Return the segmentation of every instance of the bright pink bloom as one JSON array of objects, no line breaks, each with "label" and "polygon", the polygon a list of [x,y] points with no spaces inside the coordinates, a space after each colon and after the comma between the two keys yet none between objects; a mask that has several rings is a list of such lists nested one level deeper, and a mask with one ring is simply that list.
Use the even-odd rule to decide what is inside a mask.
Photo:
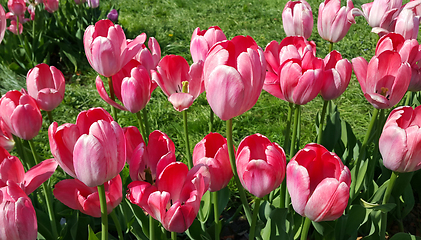
[{"label": "bright pink bloom", "polygon": [[44,6],[46,11],[49,11],[47,12],[52,13],[58,10],[59,6],[59,0],[43,0]]},{"label": "bright pink bloom", "polygon": [[99,0],[87,0],[88,6],[92,8],[96,8],[99,7]]},{"label": "bright pink bloom", "polygon": [[295,211],[302,216],[316,222],[334,220],[340,217],[348,204],[349,194],[349,190],[351,182],[351,174],[348,168],[344,165],[339,157],[334,153],[330,152],[321,145],[312,143],[307,145],[296,154],[287,165],[287,187],[291,197],[291,202]]},{"label": "bright pink bloom", "polygon": [[164,133],[160,131],[156,130],[149,135],[149,139],[147,147],[144,143],[139,143],[133,151],[132,156],[130,162],[130,168],[129,170],[131,179],[134,181],[154,181],[161,173],[166,166],[171,163],[176,161],[175,150],[174,144],[170,138]]},{"label": "bright pink bloom", "polygon": [[347,0],[347,7],[343,6],[341,9],[341,0],[326,0],[320,4],[319,9],[317,26],[319,34],[322,38],[326,40],[334,43],[342,40],[347,33],[351,25],[355,23],[354,17],[351,11],[354,7],[354,6],[351,0]]},{"label": "bright pink bloom", "polygon": [[227,145],[227,140],[221,134],[217,133],[208,133],[200,142],[195,145],[193,152],[193,161],[194,165],[204,164],[207,167],[211,177],[210,182],[209,191],[212,192],[218,191],[227,186],[233,175],[230,163]]},{"label": "bright pink bloom", "polygon": [[4,37],[4,36],[6,29],[6,14],[4,9],[3,6],[0,5],[0,43],[1,43]]},{"label": "bright pink bloom", "polygon": [[207,99],[213,111],[220,119],[225,121],[242,114],[252,108],[257,101],[260,95],[266,73],[266,63],[262,49],[256,43],[250,36],[235,36],[232,40],[220,42],[214,45],[210,51],[205,61],[203,73]]},{"label": "bright pink bloom", "polygon": [[227,39],[225,35],[221,29],[217,26],[213,26],[206,30],[200,30],[199,27],[195,29],[192,35],[190,46],[190,51],[192,56],[193,62],[205,61],[208,52],[215,43],[222,41]]},{"label": "bright pink bloom", "polygon": [[196,166],[189,171],[188,167],[184,163],[178,162],[173,162],[165,167],[157,179],[155,185],[142,181],[134,181],[128,185],[128,192],[126,197],[133,203],[139,206],[155,219],[162,223],[165,229],[172,232],[177,232],[181,233],[187,230],[193,222],[199,210],[201,198],[208,188],[208,177],[204,176],[200,166]]},{"label": "bright pink bloom", "polygon": [[24,0],[9,0],[7,4],[8,6],[9,11],[13,13],[15,15],[19,16],[24,15],[24,14],[26,10],[26,4]]},{"label": "bright pink bloom", "polygon": [[[407,4],[402,10],[399,14],[395,20],[394,32],[395,32],[402,35],[405,39],[414,39],[416,40],[418,35],[421,16],[417,15],[416,14],[414,10],[415,5],[412,8],[407,6],[412,6]],[[418,2],[419,6],[420,2]]]},{"label": "bright pink bloom", "polygon": [[28,72],[26,81],[27,85],[27,89],[30,96],[34,98],[37,102],[40,109],[47,111],[51,111],[57,107],[62,101],[64,97],[65,87],[65,80],[62,72],[53,66],[49,67],[47,64],[41,63],[36,66]]},{"label": "bright pink bloom", "polygon": [[[101,217],[101,213],[99,196],[97,187],[89,187],[80,181],[76,179],[67,179],[59,182],[54,186],[53,194],[58,200],[70,208],[81,211],[83,213],[97,218]],[[112,212],[113,209],[119,205],[122,199],[122,183],[120,175],[117,174],[114,178],[104,183],[106,201],[107,205],[107,210],[108,214]]]},{"label": "bright pink bloom", "polygon": [[112,179],[121,172],[126,161],[126,144],[123,130],[112,118],[110,114],[101,108],[95,108],[79,113],[75,124],[66,123],[60,126],[55,122],[50,125],[48,132],[49,136],[50,148],[54,158],[65,172],[71,176],[80,180],[86,185],[90,187],[95,187],[104,183]]},{"label": "bright pink bloom", "polygon": [[[188,109],[196,98],[204,91],[204,86],[202,80],[203,62],[193,63],[190,67],[187,61],[183,57],[176,55],[166,55],[159,63],[156,71],[152,70],[152,79],[157,83],[173,105],[174,109],[181,111]],[[186,93],[182,92],[183,82],[188,82],[188,89]]]},{"label": "bright pink bloom", "polygon": [[143,37],[139,37],[127,44],[125,35],[123,30],[120,25],[115,25],[109,20],[100,20],[95,25],[91,25],[86,28],[83,41],[86,55],[91,66],[100,74],[106,77],[110,77],[115,74],[123,68],[136,54],[140,50],[145,39]]},{"label": "bright pink bloom", "polygon": [[350,81],[352,73],[352,66],[348,59],[343,59],[340,53],[335,50],[326,56],[324,60],[325,70],[323,74],[323,84],[320,93],[324,100],[332,100],[338,98],[346,89]]},{"label": "bright pink bloom", "polygon": [[[12,150],[15,144],[11,131],[6,127],[4,122],[0,116],[0,147],[4,148],[5,150],[10,151]],[[0,158],[2,157],[0,154]]]},{"label": "bright pink bloom", "polygon": [[140,132],[137,127],[131,126],[127,127],[124,127],[123,129],[126,141],[126,161],[129,166],[132,156],[133,152],[139,144],[141,144],[145,145],[144,139],[143,138]]},{"label": "bright pink bloom", "polygon": [[15,35],[20,34],[22,34],[23,30],[23,26],[22,23],[19,22],[19,34],[18,31],[17,22],[14,20],[12,20],[11,23],[7,29],[8,30],[15,34]]},{"label": "bright pink bloom", "polygon": [[42,126],[42,116],[35,99],[33,99],[30,95],[24,94],[16,90],[14,90],[6,93],[0,100],[0,116],[3,120],[8,131],[9,131],[14,135],[23,139],[28,140],[32,139],[37,136]]},{"label": "bright pink bloom", "polygon": [[0,239],[15,240],[37,240],[37,220],[35,211],[30,199],[20,187],[16,183],[9,181],[6,186],[0,188]]},{"label": "bright pink bloom", "polygon": [[411,66],[406,62],[403,64],[399,53],[390,51],[385,51],[376,56],[374,56],[368,64],[364,58],[360,57],[352,59],[353,68],[362,90],[367,100],[377,109],[385,109],[390,108],[397,104],[402,98],[408,89],[409,83],[411,79]]},{"label": "bright pink bloom", "polygon": [[[147,69],[149,76],[151,76],[151,70],[157,70],[157,67],[161,58],[161,51],[160,46],[156,39],[154,37],[150,37],[148,41],[148,49],[143,43],[141,49],[133,58],[136,60],[143,66]],[[141,38],[139,37],[144,37],[146,40],[146,35],[147,34],[143,33],[137,37]],[[153,89],[155,89],[157,84],[153,83]],[[131,41],[132,40],[128,40],[128,45]]]},{"label": "bright pink bloom", "polygon": [[27,9],[30,14],[30,20],[32,20],[32,22],[35,18],[35,10],[36,6],[31,4],[30,4]]},{"label": "bright pink bloom", "polygon": [[254,134],[243,139],[240,144],[237,151],[236,158],[237,173],[243,186],[252,194],[260,198],[261,198],[277,188],[282,182],[285,176],[286,158],[284,151],[277,143],[273,143],[266,137],[260,134]]},{"label": "bright pink bloom", "polygon": [[324,66],[323,59],[315,57],[316,47],[314,42],[309,42],[302,37],[293,36],[285,38],[279,43],[275,41],[270,42],[266,47],[264,54],[267,62],[267,72],[264,84],[263,89],[276,97],[286,101],[300,105],[304,105],[316,97],[320,92],[322,85],[323,70]]},{"label": "bright pink bloom", "polygon": [[411,172],[419,170],[421,166],[421,107],[417,107],[414,109],[408,106],[404,106],[395,109],[390,113],[383,128],[383,131],[379,140],[379,150],[382,156],[384,166],[392,171],[401,172]]},{"label": "bright pink bloom", "polygon": [[311,8],[307,1],[303,0],[299,0],[297,1],[288,1],[283,10],[282,15],[282,19],[284,30],[287,36],[302,36],[307,40],[311,35],[313,27],[313,16]]}]

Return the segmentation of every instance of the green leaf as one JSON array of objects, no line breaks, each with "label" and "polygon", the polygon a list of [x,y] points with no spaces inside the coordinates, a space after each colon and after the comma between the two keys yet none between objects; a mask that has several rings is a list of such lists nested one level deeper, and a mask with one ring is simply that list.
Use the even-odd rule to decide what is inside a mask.
[{"label": "green leaf", "polygon": [[356,239],[358,235],[358,231],[359,227],[365,223],[368,219],[368,214],[366,209],[360,205],[351,205],[349,210],[347,214],[340,217],[337,222],[335,228],[335,238],[339,240]]},{"label": "green leaf", "polygon": [[283,209],[275,208],[270,214],[267,219],[267,221],[265,226],[261,231],[261,235],[263,239],[264,240],[278,240],[289,239],[288,233],[287,233],[285,224],[288,213],[288,209],[284,208]]},{"label": "green leaf", "polygon": [[[358,175],[355,186],[355,192],[354,199],[351,200],[354,200],[355,198],[358,194],[359,193],[365,178],[368,167],[369,160],[365,160],[362,165],[360,169],[359,170]],[[354,169],[352,169],[351,173],[355,172],[355,169],[360,166],[354,166]],[[354,180],[355,178],[355,176],[351,176],[353,177]]]},{"label": "green leaf", "polygon": [[421,240],[421,238],[407,233],[399,232],[401,233],[398,233],[394,235],[389,239],[391,240]]},{"label": "green leaf", "polygon": [[228,187],[226,187],[222,189],[218,192],[218,209],[219,211],[218,216],[220,216],[224,210],[228,203],[230,199],[230,191]]},{"label": "green leaf", "polygon": [[98,238],[90,226],[89,224],[88,227],[88,235],[89,233],[88,238],[88,240],[99,240]]},{"label": "green leaf", "polygon": [[206,232],[202,230],[200,222],[196,219],[195,219],[192,224],[186,232],[190,239],[195,240],[210,240],[212,239],[207,232]]},{"label": "green leaf", "polygon": [[403,194],[398,201],[402,201],[404,205],[403,209],[401,211],[401,217],[402,219],[411,212],[414,207],[415,203],[414,195],[412,189],[411,185],[407,185]]},{"label": "green leaf", "polygon": [[134,204],[131,204],[127,198],[124,200],[127,201],[127,204],[130,208],[135,216],[138,223],[142,229],[143,233],[147,236],[149,236],[149,217],[145,215],[144,211],[138,206]]},{"label": "green leaf", "polygon": [[206,222],[209,216],[212,204],[211,198],[211,194],[208,190],[203,196],[201,200],[199,212],[197,216],[198,220],[202,222]]},{"label": "green leaf", "polygon": [[77,72],[77,61],[75,57],[76,56],[74,56],[70,53],[64,50],[61,50],[69,60],[74,66],[75,68],[74,67],[74,72]]},{"label": "green leaf", "polygon": [[380,212],[386,213],[390,211],[394,208],[395,208],[396,204],[394,203],[381,204],[377,204],[369,203],[365,201],[362,199],[360,199],[361,203],[361,204],[364,208],[373,210],[378,211],[382,211]]}]

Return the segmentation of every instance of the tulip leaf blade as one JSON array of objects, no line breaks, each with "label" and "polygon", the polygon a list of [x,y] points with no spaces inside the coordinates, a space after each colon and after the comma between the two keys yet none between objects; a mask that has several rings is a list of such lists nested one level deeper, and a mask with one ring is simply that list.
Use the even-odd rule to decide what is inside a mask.
[{"label": "tulip leaf blade", "polygon": [[212,239],[207,232],[206,232],[202,230],[200,222],[196,219],[195,219],[192,224],[187,230],[186,233],[190,239],[195,240],[210,240]]},{"label": "tulip leaf blade", "polygon": [[197,217],[199,221],[204,222],[205,222],[208,220],[210,213],[210,209],[212,204],[211,195],[209,191],[206,191],[206,192],[202,197],[200,205],[199,213]]},{"label": "tulip leaf blade", "polygon": [[274,208],[270,213],[267,219],[266,225],[264,227],[261,231],[261,235],[263,240],[270,240],[275,239],[273,240],[289,239],[289,237],[287,233],[285,224],[288,213],[288,209],[284,208],[282,209],[278,208]]},{"label": "tulip leaf blade", "polygon": [[350,239],[356,239],[358,236],[358,230],[360,226],[367,222],[368,218],[367,211],[367,209],[366,209],[360,205],[351,205],[349,210],[347,214],[341,216],[338,220],[335,226],[335,239],[341,240]]},{"label": "tulip leaf blade", "polygon": [[396,205],[395,203],[379,204],[370,203],[365,201],[366,200],[360,199],[361,204],[364,208],[373,210],[378,211],[382,211],[380,212],[386,213],[392,210]]},{"label": "tulip leaf blade", "polygon": [[88,235],[89,233],[88,238],[88,240],[99,240],[98,238],[90,226],[89,224],[88,227]]},{"label": "tulip leaf blade", "polygon": [[218,199],[218,215],[220,216],[225,209],[230,199],[230,191],[228,187],[226,187],[218,191],[219,196]]},{"label": "tulip leaf blade", "polygon": [[410,234],[408,233],[400,232],[396,234],[391,237],[390,240],[420,240],[421,238]]}]

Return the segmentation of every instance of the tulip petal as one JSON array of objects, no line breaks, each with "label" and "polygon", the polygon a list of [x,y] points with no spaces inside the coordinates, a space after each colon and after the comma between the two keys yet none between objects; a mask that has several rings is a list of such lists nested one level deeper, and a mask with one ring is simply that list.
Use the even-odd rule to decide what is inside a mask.
[{"label": "tulip petal", "polygon": [[106,91],[102,80],[99,75],[98,77],[97,75],[96,82],[96,87],[99,94],[103,100],[112,106],[120,110],[124,111],[128,111],[125,107],[118,104],[109,97],[107,92]]},{"label": "tulip petal", "polygon": [[38,164],[27,171],[24,177],[24,181],[23,181],[25,188],[25,193],[28,195],[38,188],[42,183],[46,181],[52,176],[56,169],[58,165],[58,163],[53,159],[47,159]]}]

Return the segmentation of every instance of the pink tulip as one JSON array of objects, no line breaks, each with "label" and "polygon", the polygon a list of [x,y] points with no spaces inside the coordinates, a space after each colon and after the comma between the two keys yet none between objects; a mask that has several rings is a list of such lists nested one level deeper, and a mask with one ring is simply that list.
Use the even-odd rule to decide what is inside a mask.
[{"label": "pink tulip", "polygon": [[0,5],[0,43],[1,43],[4,37],[4,36],[6,29],[7,25],[6,27],[6,14],[4,9],[3,6]]},{"label": "pink tulip", "polygon": [[205,165],[207,167],[211,177],[209,191],[212,192],[218,191],[227,186],[233,175],[230,163],[227,145],[227,140],[223,136],[218,133],[209,133],[194,147],[193,154],[193,163],[195,166],[201,164]]},{"label": "pink tulip", "polygon": [[201,198],[208,188],[208,177],[202,174],[200,166],[196,166],[189,171],[188,167],[184,163],[178,162],[173,162],[165,167],[156,181],[155,185],[142,181],[134,181],[128,185],[128,192],[126,197],[133,203],[139,206],[155,219],[162,223],[165,229],[172,232],[177,232],[181,233],[186,231],[193,222],[199,210]]},{"label": "pink tulip", "polygon": [[132,59],[141,48],[144,41],[144,37],[139,37],[128,44],[126,42],[126,38],[123,30],[120,25],[115,25],[109,20],[100,20],[94,25],[96,26],[91,25],[86,28],[83,40],[86,56],[91,66],[100,74],[106,77],[110,77],[119,71]]},{"label": "pink tulip", "polygon": [[58,10],[59,6],[59,0],[43,0],[44,6],[45,6],[45,10],[49,12],[50,13],[52,13]]},{"label": "pink tulip", "polygon": [[3,120],[6,128],[14,135],[20,138],[27,140],[33,139],[36,135],[37,136],[42,126],[42,116],[36,102],[30,95],[24,94],[18,91],[14,90],[6,93],[0,100],[0,116]]},{"label": "pink tulip", "polygon": [[416,40],[418,35],[421,16],[417,15],[416,14],[413,9],[412,9],[408,7],[404,7],[397,17],[396,22],[394,28],[394,32],[401,34],[405,39],[414,39]]},{"label": "pink tulip", "polygon": [[325,221],[331,221],[340,217],[348,204],[349,194],[349,190],[351,182],[351,174],[348,168],[344,166],[340,158],[334,153],[330,152],[321,145],[312,143],[307,145],[296,154],[287,165],[287,187],[291,197],[291,202],[295,211],[302,216],[316,222]]},{"label": "pink tulip", "polygon": [[385,109],[390,108],[397,104],[402,98],[408,89],[409,83],[411,79],[411,66],[406,62],[403,64],[399,53],[390,51],[385,51],[376,56],[374,56],[368,64],[364,58],[360,57],[352,59],[353,68],[362,90],[367,100],[377,109]]},{"label": "pink tulip", "polygon": [[86,185],[90,187],[94,187],[101,185],[110,180],[120,173],[124,166],[126,161],[126,144],[123,130],[112,118],[108,112],[101,108],[95,108],[79,113],[75,124],[66,123],[60,126],[55,122],[51,124],[48,131],[51,151],[55,159],[64,171],[71,176],[80,180]]},{"label": "pink tulip", "polygon": [[282,182],[285,176],[286,158],[284,151],[277,143],[273,143],[266,137],[260,134],[254,134],[243,139],[240,144],[237,151],[236,158],[237,173],[243,186],[252,194],[257,197],[261,198],[277,188]]},{"label": "pink tulip", "polygon": [[324,100],[332,100],[338,98],[346,89],[350,81],[352,73],[352,66],[348,59],[343,59],[340,53],[334,50],[326,56],[324,60],[325,70],[323,74],[323,84],[320,93]]},{"label": "pink tulip", "polygon": [[99,7],[99,0],[87,0],[88,6],[92,8],[96,8]]},{"label": "pink tulip", "polygon": [[193,62],[205,61],[208,52],[215,43],[222,41],[227,39],[225,35],[221,29],[217,26],[213,26],[206,30],[200,30],[199,27],[195,29],[192,35],[190,46],[190,51],[192,56]]},{"label": "pink tulip", "polygon": [[407,106],[395,108],[390,114],[383,128],[383,131],[379,140],[379,149],[383,159],[384,166],[389,169],[396,172],[412,172],[421,169],[421,153],[420,149],[421,143],[420,131],[421,121],[421,107],[414,108]]},{"label": "pink tulip", "polygon": [[[166,55],[159,63],[156,71],[152,70],[152,79],[157,83],[173,105],[174,109],[181,111],[188,109],[196,98],[204,91],[204,86],[202,80],[203,62],[193,63],[190,67],[186,60],[182,57],[177,55]],[[182,92],[183,82],[188,82],[188,88],[187,92]]]},{"label": "pink tulip", "polygon": [[122,106],[111,99],[108,95],[100,76],[97,76],[96,81],[96,87],[102,99],[111,105],[121,110],[136,113],[143,109],[149,101],[154,88],[148,72],[140,63],[135,60],[132,60],[124,66],[117,74],[113,75],[112,79],[115,96],[122,102],[124,106]]},{"label": "pink tulip", "polygon": [[47,111],[51,111],[57,107],[62,101],[64,97],[65,87],[65,80],[62,72],[53,66],[49,67],[47,64],[41,63],[36,66],[28,72],[26,82],[29,95],[34,98],[37,102],[40,109]]},{"label": "pink tulip", "polygon": [[25,193],[27,195],[28,195],[38,188],[41,184],[49,179],[55,171],[58,165],[54,159],[49,159],[45,160],[38,164],[33,167],[25,173],[23,166],[21,162],[17,157],[13,156],[8,156],[0,160],[0,187],[6,186],[7,181],[11,181],[19,185]]},{"label": "pink tulip", "polygon": [[30,20],[32,20],[32,22],[35,18],[35,10],[36,6],[35,6],[31,4],[30,4],[27,9],[30,15]]},{"label": "pink tulip", "polygon": [[326,0],[320,4],[319,8],[318,21],[317,26],[319,34],[322,38],[326,40],[334,43],[342,40],[347,33],[351,25],[355,23],[355,20],[352,14],[352,10],[354,6],[351,0],[347,0],[347,7],[343,6],[341,9],[341,0]]},{"label": "pink tulip", "polygon": [[15,34],[15,35],[22,34],[23,30],[23,26],[22,23],[19,22],[19,34],[18,31],[17,22],[14,20],[12,20],[11,23],[7,29],[8,30]]},{"label": "pink tulip", "polygon": [[127,127],[124,127],[123,129],[126,141],[126,161],[129,166],[133,153],[137,146],[141,144],[145,145],[144,139],[143,138],[140,132],[137,127],[131,126]]},{"label": "pink tulip", "polygon": [[[147,69],[148,73],[151,78],[151,70],[157,70],[157,67],[161,58],[161,51],[160,46],[156,39],[154,37],[150,37],[148,41],[148,48],[143,44],[142,43],[142,48],[134,57],[135,61],[136,60],[143,66]],[[153,89],[157,88],[155,83],[153,83],[153,84]],[[146,40],[146,35],[144,32],[143,34],[145,38]],[[132,41],[127,41],[130,42]]]},{"label": "pink tulip", "polygon": [[207,99],[214,113],[221,119],[225,121],[242,114],[252,108],[257,101],[260,95],[266,73],[266,63],[262,50],[250,36],[235,36],[232,40],[220,42],[214,45],[210,51],[205,61],[203,73]]},{"label": "pink tulip", "polygon": [[[0,116],[0,147],[4,148],[5,150],[10,151],[12,150],[15,144],[11,131],[6,127],[4,122]],[[2,157],[2,155],[0,155],[0,160]]]},{"label": "pink tulip", "polygon": [[303,36],[306,40],[310,37],[313,27],[313,16],[311,8],[309,4],[304,0],[299,0],[297,1],[288,1],[283,10],[282,14],[282,18],[284,30],[287,36]]},{"label": "pink tulip", "polygon": [[[101,217],[100,201],[99,199],[98,188],[94,187],[88,187],[82,182],[76,179],[66,179],[57,183],[54,187],[53,193],[55,197],[61,202],[70,208],[81,211],[81,212],[90,216],[98,218]],[[105,193],[107,206],[107,210],[108,214],[112,212],[113,209],[119,205],[122,199],[122,183],[120,175],[117,174],[114,178],[104,183]]]},{"label": "pink tulip", "polygon": [[0,227],[0,239],[15,240],[37,240],[37,220],[35,211],[30,199],[16,183],[9,181],[6,186],[0,188]]},{"label": "pink tulip", "polygon": [[266,78],[264,84],[263,89],[276,97],[286,101],[300,105],[304,105],[316,97],[321,90],[324,64],[322,59],[315,57],[316,47],[313,42],[309,42],[302,37],[294,37],[286,37],[279,44],[275,41],[270,42],[266,47],[265,52],[265,57],[268,64]]},{"label": "pink tulip", "polygon": [[170,138],[164,133],[160,131],[156,130],[149,135],[149,139],[147,147],[144,143],[141,143],[133,150],[132,157],[130,161],[130,168],[129,170],[131,179],[134,181],[154,181],[161,173],[166,166],[171,163],[176,161],[175,150],[174,144]]},{"label": "pink tulip", "polygon": [[26,10],[26,4],[24,0],[8,0],[8,3],[7,3],[9,11],[13,13],[15,15],[19,16],[24,15],[24,14]]}]

